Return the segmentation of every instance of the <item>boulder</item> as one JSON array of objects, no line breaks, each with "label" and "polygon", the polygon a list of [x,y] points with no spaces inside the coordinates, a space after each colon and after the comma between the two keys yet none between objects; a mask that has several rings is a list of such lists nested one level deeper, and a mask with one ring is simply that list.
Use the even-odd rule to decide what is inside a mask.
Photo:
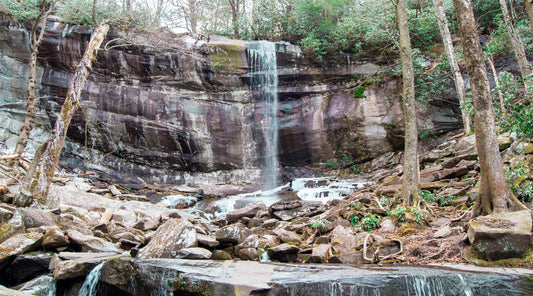
[{"label": "boulder", "polygon": [[136,215],[134,212],[121,209],[120,209],[116,211],[114,211],[112,216],[112,220],[120,223],[128,227],[134,227],[135,224],[136,226],[137,219]]},{"label": "boulder", "polygon": [[10,220],[5,223],[1,224],[0,225],[0,243],[3,242],[14,234],[19,233],[24,231],[24,225],[21,214],[17,210],[13,215]]},{"label": "boulder", "polygon": [[215,237],[201,234],[197,234],[197,236],[198,244],[209,248],[214,248],[220,245],[220,242],[216,240],[216,238]]},{"label": "boulder", "polygon": [[396,224],[394,220],[390,218],[386,218],[380,221],[380,231],[383,233],[393,233],[395,230]]},{"label": "boulder", "polygon": [[17,234],[4,241],[0,246],[0,262],[12,256],[23,254],[27,252],[35,250],[39,247],[43,237],[43,233],[33,232],[27,233]]},{"label": "boulder", "polygon": [[362,264],[367,264],[372,263],[371,261],[364,259],[363,252],[361,251],[357,251],[355,252],[337,255],[334,256],[329,259],[329,263],[353,264],[357,265]]},{"label": "boulder", "polygon": [[311,263],[324,263],[328,261],[332,254],[331,249],[331,245],[327,244],[322,244],[315,246],[312,250],[312,254],[309,258],[308,262]]},{"label": "boulder", "polygon": [[31,254],[18,255],[8,267],[0,272],[0,278],[3,283],[12,286],[18,285],[30,280],[42,274],[47,274],[49,271],[49,266],[53,255],[49,253],[39,253],[35,254],[31,253]]},{"label": "boulder", "polygon": [[251,218],[255,216],[258,211],[267,209],[263,202],[256,202],[247,205],[244,207],[240,209],[234,210],[228,213],[227,212],[226,218],[228,222],[229,223],[233,223],[239,220],[240,218],[247,217]]},{"label": "boulder", "polygon": [[474,160],[477,158],[477,153],[475,135],[471,135],[466,137],[461,138],[455,146],[454,149],[453,154],[461,159]]},{"label": "boulder", "polygon": [[17,210],[21,213],[23,222],[26,228],[37,228],[43,226],[57,226],[58,216],[50,212],[35,208],[21,208]]},{"label": "boulder", "polygon": [[157,231],[153,235],[149,243],[143,248],[139,252],[137,256],[139,258],[172,258],[176,257],[180,249],[185,248],[196,247],[198,244],[196,231],[191,223],[185,219],[178,219],[172,218],[159,227]]},{"label": "boulder", "polygon": [[10,289],[1,285],[0,286],[0,296],[31,296],[32,294],[27,293],[18,291],[16,290]]},{"label": "boulder", "polygon": [[44,235],[43,240],[41,244],[43,248],[48,249],[50,249],[60,247],[68,246],[69,242],[68,236],[62,231],[57,227],[48,228]]},{"label": "boulder", "polygon": [[192,247],[194,248],[184,248],[179,250],[178,253],[177,258],[188,259],[210,259],[212,255],[212,254],[209,250],[202,248],[196,247]]},{"label": "boulder", "polygon": [[356,248],[357,242],[356,238],[351,231],[347,229],[340,225],[338,225],[331,233],[330,239],[333,250],[336,254],[342,254],[354,252]]},{"label": "boulder", "polygon": [[[101,216],[98,212],[88,210],[84,208],[77,207],[64,204],[61,204],[60,207],[61,212],[61,216],[66,216],[70,213],[69,220],[74,220],[75,224],[80,222],[75,222],[80,220],[87,224],[93,226],[100,224]],[[71,218],[75,216],[75,219]]]},{"label": "boulder", "polygon": [[[40,276],[35,278],[20,285],[20,289],[17,290],[21,292],[27,293],[31,295],[45,295],[53,280],[52,276],[46,275],[42,275]],[[1,291],[0,295],[2,295]]]},{"label": "boulder", "polygon": [[[307,201],[308,202],[299,201],[291,201],[284,204],[279,204],[284,202],[279,202],[278,201],[278,205],[274,204],[271,208],[273,215],[274,216],[283,221],[289,221],[299,217],[308,217],[317,215],[322,213],[326,210],[321,202]],[[275,210],[279,208],[285,208],[282,210]],[[301,206],[295,206],[299,204]]]},{"label": "boulder", "polygon": [[520,258],[531,246],[531,241],[532,219],[529,211],[519,211],[515,212],[499,213],[478,217],[470,222],[467,234],[469,240],[474,248],[480,253],[483,258],[491,261],[509,258]]},{"label": "boulder", "polygon": [[452,230],[449,224],[444,224],[446,225],[441,226],[437,231],[433,233],[433,238],[444,238],[449,236],[452,234]]},{"label": "boulder", "polygon": [[7,209],[0,207],[0,224],[2,224],[10,220],[12,217],[14,213],[11,211]]},{"label": "boulder", "polygon": [[284,243],[293,243],[299,245],[301,242],[300,236],[294,232],[285,230],[283,229],[276,229],[272,231],[279,237],[279,239]]},{"label": "boulder", "polygon": [[241,249],[235,253],[235,256],[242,260],[253,261],[258,261],[259,259],[259,255],[256,249],[254,248],[244,248],[242,249]]},{"label": "boulder", "polygon": [[86,276],[92,269],[101,263],[105,261],[122,257],[126,256],[117,254],[110,256],[102,256],[97,253],[86,253],[83,258],[76,259],[64,261],[59,261],[55,263],[53,275],[55,280],[62,280],[75,278],[82,277]]},{"label": "boulder", "polygon": [[298,247],[290,244],[285,243],[274,247],[268,250],[268,256],[273,260],[277,260],[281,262],[295,262],[295,261],[300,250]]},{"label": "boulder", "polygon": [[247,237],[247,227],[240,223],[231,225],[225,226],[216,231],[215,235],[217,240],[222,243],[227,243],[236,244],[241,243],[243,239]]},{"label": "boulder", "polygon": [[137,221],[133,227],[142,231],[145,231],[156,230],[160,223],[160,217],[156,218],[149,217],[145,217]]},{"label": "boulder", "polygon": [[233,259],[231,255],[227,252],[223,250],[216,250],[214,251],[213,251],[211,259],[216,260],[231,260]]},{"label": "boulder", "polygon": [[110,252],[121,253],[122,251],[118,249],[115,245],[101,238],[96,237],[91,235],[86,235],[76,230],[71,229],[66,232],[71,241],[75,243],[80,246],[82,252]]}]

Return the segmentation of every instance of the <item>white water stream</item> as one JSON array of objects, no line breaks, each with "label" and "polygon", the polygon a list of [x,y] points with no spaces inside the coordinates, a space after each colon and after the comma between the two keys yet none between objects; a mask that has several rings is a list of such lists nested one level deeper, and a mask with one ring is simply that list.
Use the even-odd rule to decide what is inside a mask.
[{"label": "white water stream", "polygon": [[263,133],[265,144],[263,154],[265,162],[263,172],[264,189],[271,189],[277,187],[277,176],[279,164],[278,157],[278,120],[277,116],[278,108],[278,79],[276,49],[276,43],[265,41],[255,41],[247,43],[248,58],[250,69],[251,84],[254,89],[254,95],[261,109],[261,126]]},{"label": "white water stream", "polygon": [[103,268],[104,262],[102,262],[94,268],[93,269],[87,276],[78,294],[78,296],[96,296],[97,294],[97,285],[100,277],[102,266]]}]

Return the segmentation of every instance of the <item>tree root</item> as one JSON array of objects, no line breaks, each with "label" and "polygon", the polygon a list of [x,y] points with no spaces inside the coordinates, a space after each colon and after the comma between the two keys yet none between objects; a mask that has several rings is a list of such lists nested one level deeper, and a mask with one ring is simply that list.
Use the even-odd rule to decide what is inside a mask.
[{"label": "tree root", "polygon": [[363,258],[373,264],[384,260],[388,260],[393,258],[397,256],[402,253],[403,253],[403,245],[401,241],[397,239],[392,239],[392,241],[397,242],[398,242],[400,246],[400,250],[396,253],[385,256],[380,256],[378,255],[380,248],[381,247],[378,247],[371,258],[367,256],[368,246],[368,240],[371,235],[369,232],[365,238],[363,245]]}]

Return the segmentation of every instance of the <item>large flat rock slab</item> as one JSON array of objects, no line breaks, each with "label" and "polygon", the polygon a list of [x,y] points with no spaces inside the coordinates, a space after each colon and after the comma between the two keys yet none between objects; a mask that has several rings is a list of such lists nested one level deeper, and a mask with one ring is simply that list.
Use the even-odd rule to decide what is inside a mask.
[{"label": "large flat rock slab", "polygon": [[469,223],[468,238],[474,248],[487,260],[497,260],[511,258],[520,258],[532,245],[531,239],[532,221],[531,213],[528,211],[515,211],[517,212],[498,213],[479,217],[473,220]]},{"label": "large flat rock slab", "polygon": [[[398,295],[503,295],[531,295],[530,287],[527,283],[527,278],[533,275],[533,270],[510,271],[506,269],[493,269],[489,272],[472,267],[461,266],[461,269],[441,267],[390,267],[362,268],[350,266],[268,263],[245,261],[224,261],[168,259],[144,259],[133,261],[134,269],[138,271],[135,281],[140,285],[136,289],[166,293],[172,292],[176,295],[195,293],[202,295]],[[114,261],[108,268],[121,272]],[[101,281],[111,284],[105,277],[100,277]],[[107,262],[102,269],[102,275],[106,270]],[[121,264],[130,268],[130,264]],[[129,293],[136,294],[131,289]]]}]

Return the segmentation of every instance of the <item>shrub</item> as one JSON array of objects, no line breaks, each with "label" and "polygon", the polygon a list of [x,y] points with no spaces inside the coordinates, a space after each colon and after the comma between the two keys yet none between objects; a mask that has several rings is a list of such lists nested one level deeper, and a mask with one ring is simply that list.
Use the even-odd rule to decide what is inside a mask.
[{"label": "shrub", "polygon": [[380,215],[369,213],[365,213],[364,217],[361,220],[361,222],[363,226],[362,228],[366,231],[370,231],[379,228],[379,224],[382,218]]}]

